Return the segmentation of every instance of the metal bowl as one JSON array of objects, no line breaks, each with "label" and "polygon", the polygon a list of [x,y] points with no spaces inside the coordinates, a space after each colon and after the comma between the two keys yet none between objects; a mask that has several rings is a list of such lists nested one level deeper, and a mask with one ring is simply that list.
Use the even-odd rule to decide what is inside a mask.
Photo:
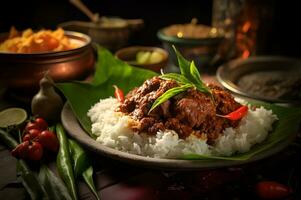
[{"label": "metal bowl", "polygon": [[245,97],[251,99],[286,105],[287,106],[301,106],[301,61],[293,58],[270,56],[260,56],[256,57],[251,57],[247,59],[236,59],[219,67],[216,74],[219,82],[227,89],[236,95],[241,97]]},{"label": "metal bowl", "polygon": [[[79,47],[74,49],[54,52],[30,53],[22,53],[0,52],[0,84],[9,89],[23,93],[34,94],[37,90],[39,81],[47,70],[55,82],[62,82],[72,80],[80,80],[85,78],[94,70],[95,54],[91,44],[91,40],[90,37],[84,34],[76,32],[65,31],[65,35],[76,42],[80,43]],[[7,34],[2,34],[0,37],[0,42],[7,38]]]}]

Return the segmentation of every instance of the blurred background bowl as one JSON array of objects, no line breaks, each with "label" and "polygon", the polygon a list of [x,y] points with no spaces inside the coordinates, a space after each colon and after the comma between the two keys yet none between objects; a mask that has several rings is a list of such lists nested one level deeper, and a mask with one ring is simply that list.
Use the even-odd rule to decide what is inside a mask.
[{"label": "blurred background bowl", "polygon": [[100,23],[81,21],[71,21],[62,23],[57,26],[61,27],[66,30],[75,31],[79,32],[84,33],[90,36],[94,42],[100,45],[113,51],[115,51],[120,48],[128,44],[129,38],[132,32],[138,30],[143,26],[144,22],[142,19],[132,19],[112,18],[102,17]]},{"label": "blurred background bowl", "polygon": [[157,36],[163,44],[163,46],[169,53],[174,64],[177,65],[177,60],[172,45],[176,47],[186,59],[190,60],[194,60],[198,66],[202,66],[201,71],[210,71],[212,58],[217,54],[218,48],[223,39],[223,33],[219,30],[215,28],[203,25],[197,24],[177,24],[166,27],[161,29],[157,32]]},{"label": "blurred background bowl", "polygon": [[245,59],[239,59],[233,60],[219,67],[217,71],[217,79],[223,86],[237,96],[253,100],[257,100],[281,104],[288,106],[301,106],[301,62],[299,59],[275,56],[258,56]]},{"label": "blurred background bowl", "polygon": [[[169,55],[167,51],[163,49],[158,47],[138,46],[132,46],[130,47],[122,48],[115,53],[115,56],[119,59],[133,66],[151,70],[158,72],[160,72],[160,69],[164,68],[167,66],[168,60]],[[152,63],[139,63],[137,60],[137,54],[140,52],[151,52],[149,53],[155,52],[159,53],[161,57],[160,61]]]},{"label": "blurred background bowl", "polygon": [[[43,76],[46,71],[48,71],[49,75],[54,81],[59,82],[74,80],[80,80],[84,79],[93,71],[96,58],[94,50],[92,46],[90,37],[84,34],[76,32],[65,31],[65,35],[72,41],[80,44],[79,47],[73,49],[53,52],[31,53],[22,53],[0,52],[0,85],[1,85],[20,94],[31,95],[38,91],[39,85],[39,81]],[[5,33],[0,35],[0,42],[4,41],[9,34]]]}]

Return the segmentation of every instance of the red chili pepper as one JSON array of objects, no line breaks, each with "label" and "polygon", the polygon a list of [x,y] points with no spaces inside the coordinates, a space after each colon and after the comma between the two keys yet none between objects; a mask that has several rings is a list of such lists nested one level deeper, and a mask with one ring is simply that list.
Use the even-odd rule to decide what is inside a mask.
[{"label": "red chili pepper", "polygon": [[263,181],[256,184],[256,192],[259,197],[263,199],[280,199],[284,198],[288,196],[292,193],[292,189],[289,187],[280,183],[273,181]]},{"label": "red chili pepper", "polygon": [[119,102],[123,102],[124,100],[124,95],[122,90],[115,85],[112,86],[116,89],[115,90],[114,95],[117,99]]},{"label": "red chili pepper", "polygon": [[226,115],[220,115],[216,114],[216,116],[217,116],[229,119],[230,120],[235,121],[240,119],[246,115],[248,111],[248,106],[242,106],[240,107],[236,110]]}]

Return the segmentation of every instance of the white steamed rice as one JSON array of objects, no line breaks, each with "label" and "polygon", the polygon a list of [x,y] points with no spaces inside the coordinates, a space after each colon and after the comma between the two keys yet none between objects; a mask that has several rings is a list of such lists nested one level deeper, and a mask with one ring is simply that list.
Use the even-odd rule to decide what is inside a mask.
[{"label": "white steamed rice", "polygon": [[156,136],[150,136],[145,133],[136,133],[129,127],[129,123],[132,119],[120,112],[115,111],[119,104],[115,98],[109,98],[98,101],[87,113],[92,122],[92,133],[97,136],[97,141],[106,146],[129,153],[152,157],[165,158],[175,158],[187,154],[198,154],[207,155],[228,156],[236,152],[240,152],[241,153],[249,151],[254,144],[262,142],[267,136],[269,131],[271,131],[273,122],[277,120],[277,116],[270,111],[262,107],[258,108],[254,111],[249,109],[248,113],[241,121],[237,128],[226,128],[221,136],[218,138],[213,146],[207,144],[206,141],[192,135],[184,140],[179,138],[175,131],[171,130],[161,131],[157,132]]}]

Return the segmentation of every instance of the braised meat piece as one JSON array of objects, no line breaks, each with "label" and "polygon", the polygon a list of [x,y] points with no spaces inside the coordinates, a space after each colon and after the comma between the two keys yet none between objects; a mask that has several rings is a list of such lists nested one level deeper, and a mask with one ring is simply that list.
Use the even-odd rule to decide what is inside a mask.
[{"label": "braised meat piece", "polygon": [[210,95],[199,92],[197,90],[191,89],[181,98],[175,102],[175,110],[176,118],[177,118],[182,122],[192,127],[196,127],[197,128],[201,126],[206,120],[208,116],[214,116],[216,112],[215,111],[215,106],[212,100],[211,99]]},{"label": "braised meat piece", "polygon": [[209,84],[208,86],[211,90],[216,106],[216,113],[218,114],[225,115],[237,109],[242,105],[240,104],[234,100],[233,96],[218,86],[213,84]]},{"label": "braised meat piece", "polygon": [[[136,88],[127,95],[126,95],[124,103],[120,105],[119,110],[122,112],[129,114],[135,119],[141,120],[144,117],[148,116],[148,112],[155,100],[165,92],[170,89],[179,85],[174,81],[164,81],[158,77],[153,78],[146,81],[138,88]],[[154,112],[161,112],[157,110],[156,110],[151,114],[154,115]],[[159,117],[156,114],[155,118]]]},{"label": "braised meat piece", "polygon": [[156,99],[168,90],[179,85],[175,81],[167,80],[163,80],[158,77],[155,77],[144,82],[140,87],[136,88],[127,94],[123,103],[119,107],[119,111],[120,111],[129,115],[136,121],[135,125],[131,126],[134,131],[140,132],[145,132],[149,134],[155,134],[160,130],[164,131],[164,130],[168,129],[176,131],[180,138],[185,138],[192,134],[199,136],[205,135],[209,144],[215,143],[214,141],[223,131],[226,127],[235,127],[238,125],[238,121],[232,121],[216,116],[216,114],[225,115],[239,108],[241,105],[235,101],[231,95],[216,85],[208,85],[212,94],[206,94],[192,88],[171,98],[163,103],[150,113],[149,110]]}]

